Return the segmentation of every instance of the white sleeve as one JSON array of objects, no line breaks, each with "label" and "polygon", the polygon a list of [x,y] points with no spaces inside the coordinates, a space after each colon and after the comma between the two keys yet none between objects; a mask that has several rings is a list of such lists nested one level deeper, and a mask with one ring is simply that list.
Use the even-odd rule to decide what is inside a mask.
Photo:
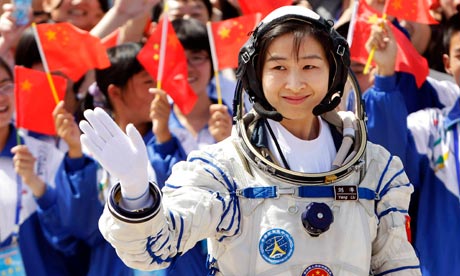
[{"label": "white sleeve", "polygon": [[[374,273],[380,275],[421,275],[419,261],[413,248],[408,239],[406,228],[410,198],[413,191],[413,187],[404,171],[401,161],[397,156],[393,156],[381,146],[372,145],[373,158],[376,164],[370,166],[366,174],[382,172],[377,188],[379,198],[376,202],[376,213],[379,219],[379,224],[376,237],[372,244],[372,258],[371,267]],[[372,172],[375,168],[377,171]]]},{"label": "white sleeve", "polygon": [[[161,204],[154,210],[144,216],[134,218],[135,214],[125,215],[119,209],[109,208],[114,204],[108,203],[99,222],[99,227],[106,240],[113,245],[121,259],[130,267],[143,270],[153,270],[167,267],[178,253],[183,253],[190,249],[199,241],[208,237],[222,239],[236,234],[239,229],[239,209],[236,195],[233,191],[237,188],[225,168],[226,164],[221,164],[208,155],[202,154],[196,154],[192,152],[189,156],[189,161],[176,164],[171,175],[162,191],[162,199],[157,198],[157,202],[161,199]],[[109,200],[114,197],[110,195]]]},{"label": "white sleeve", "polygon": [[437,80],[433,78],[429,77],[427,77],[428,82],[431,84],[436,91],[438,95],[438,97],[440,101],[444,106],[448,107],[454,104],[460,95],[460,88],[455,82],[449,81],[444,80],[444,81]]},{"label": "white sleeve", "polygon": [[434,108],[429,108],[415,112],[411,114],[407,117],[407,124],[410,131],[414,139],[416,146],[417,152],[423,155],[431,156],[431,150],[429,141],[431,134],[436,128],[435,124],[439,123],[440,124],[442,120],[441,117],[442,110]]}]

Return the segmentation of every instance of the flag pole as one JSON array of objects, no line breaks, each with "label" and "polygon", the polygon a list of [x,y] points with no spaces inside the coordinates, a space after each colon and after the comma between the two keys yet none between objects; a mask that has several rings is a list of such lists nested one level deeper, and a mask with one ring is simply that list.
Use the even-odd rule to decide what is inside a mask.
[{"label": "flag pole", "polygon": [[352,45],[354,32],[357,14],[357,13],[359,6],[359,0],[354,0],[353,3],[353,7],[350,20],[347,36],[347,41],[349,45],[350,49]]},{"label": "flag pole", "polygon": [[52,94],[56,104],[58,104],[60,100],[59,99],[53,80],[50,72],[44,52],[42,46],[35,22],[32,22],[32,27],[35,39],[37,43],[38,48],[41,59],[46,75],[49,84],[52,92]]},{"label": "flag pole", "polygon": [[[368,74],[370,69],[370,66],[374,56],[376,49],[375,45],[374,47],[373,45],[369,54],[367,61],[363,70],[363,74]],[[382,18],[383,19],[385,20],[386,18],[386,13],[383,13]]]},{"label": "flag pole", "polygon": [[222,94],[220,84],[218,68],[218,60],[215,47],[214,40],[211,23],[209,20],[206,24],[208,34],[208,38],[211,52],[211,60],[213,65],[214,71],[214,75],[216,86],[218,104],[222,104]]},{"label": "flag pole", "polygon": [[168,28],[168,19],[169,21],[168,14],[168,6],[166,2],[165,1],[163,12],[163,21],[161,34],[160,49],[159,63],[157,75],[157,88],[161,90],[162,84],[162,80],[164,72],[164,65],[165,61],[166,47]]}]

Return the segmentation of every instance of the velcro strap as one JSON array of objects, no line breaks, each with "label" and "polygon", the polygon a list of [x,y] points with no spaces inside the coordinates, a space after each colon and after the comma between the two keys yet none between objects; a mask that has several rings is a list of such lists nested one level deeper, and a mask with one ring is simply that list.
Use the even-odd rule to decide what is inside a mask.
[{"label": "velcro strap", "polygon": [[[282,195],[290,195],[294,197],[305,198],[335,198],[334,186],[304,186],[288,188],[280,188],[277,186],[269,186],[265,187],[249,187],[237,190],[236,195],[240,197],[257,199],[270,198],[278,198]],[[373,200],[378,198],[377,194],[372,190],[368,188],[360,187],[358,189],[358,198],[361,199]]]}]

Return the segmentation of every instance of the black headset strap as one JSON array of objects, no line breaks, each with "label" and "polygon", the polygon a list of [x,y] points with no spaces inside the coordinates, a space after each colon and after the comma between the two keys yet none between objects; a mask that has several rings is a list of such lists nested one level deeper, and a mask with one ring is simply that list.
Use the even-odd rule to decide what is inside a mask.
[{"label": "black headset strap", "polygon": [[274,142],[278,152],[286,169],[291,170],[289,164],[288,164],[286,159],[277,140],[271,127],[267,119],[262,119],[270,134],[270,135]]},{"label": "black headset strap", "polygon": [[244,105],[242,101],[244,91],[243,90],[243,85],[241,79],[238,79],[236,84],[233,101],[233,123],[234,125],[237,121],[237,120],[243,117],[243,111]]}]

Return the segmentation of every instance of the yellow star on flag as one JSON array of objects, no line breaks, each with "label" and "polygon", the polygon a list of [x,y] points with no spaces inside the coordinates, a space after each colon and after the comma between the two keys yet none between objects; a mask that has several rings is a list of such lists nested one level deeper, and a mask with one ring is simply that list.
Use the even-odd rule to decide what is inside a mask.
[{"label": "yellow star on flag", "polygon": [[52,30],[48,30],[45,34],[48,40],[49,41],[56,40],[56,32]]},{"label": "yellow star on flag", "polygon": [[25,91],[30,91],[32,87],[32,85],[30,81],[26,79],[26,80],[21,83],[21,89]]},{"label": "yellow star on flag", "polygon": [[402,9],[402,5],[401,0],[395,0],[391,3],[392,5],[392,6],[395,10],[399,10]]},{"label": "yellow star on flag", "polygon": [[158,43],[155,43],[153,46],[154,51],[153,58],[154,61],[158,61],[159,59],[159,53],[158,53],[160,46]]},{"label": "yellow star on flag", "polygon": [[379,18],[377,14],[374,14],[368,18],[367,22],[370,24],[375,24]]},{"label": "yellow star on flag", "polygon": [[221,28],[218,32],[218,35],[223,39],[228,38],[230,35],[230,29],[226,27]]}]

